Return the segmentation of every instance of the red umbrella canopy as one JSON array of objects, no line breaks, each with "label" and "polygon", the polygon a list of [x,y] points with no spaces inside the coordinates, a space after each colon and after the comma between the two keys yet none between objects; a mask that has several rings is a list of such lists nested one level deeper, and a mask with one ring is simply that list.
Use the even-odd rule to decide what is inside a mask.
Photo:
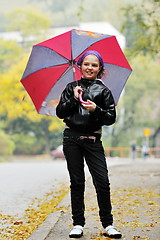
[{"label": "red umbrella canopy", "polygon": [[21,82],[30,96],[36,108],[38,113],[55,116],[55,109],[59,99],[60,94],[69,82],[75,81],[81,78],[81,73],[79,68],[76,64],[78,59],[85,51],[92,50],[98,51],[102,56],[107,74],[103,78],[104,83],[112,92],[116,105],[126,82],[132,70],[126,58],[121,49],[115,36],[104,34],[80,30],[73,29],[69,31],[43,42],[34,45],[24,73],[22,77]]}]

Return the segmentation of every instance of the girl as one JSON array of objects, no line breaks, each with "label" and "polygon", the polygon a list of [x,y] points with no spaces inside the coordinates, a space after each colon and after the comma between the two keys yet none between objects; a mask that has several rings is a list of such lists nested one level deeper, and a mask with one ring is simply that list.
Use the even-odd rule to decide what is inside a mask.
[{"label": "girl", "polygon": [[113,222],[113,217],[111,212],[110,189],[110,185],[109,181],[105,155],[101,140],[102,126],[105,125],[110,125],[115,123],[116,115],[114,100],[110,90],[105,86],[100,78],[101,78],[104,73],[104,64],[101,56],[97,51],[91,50],[84,53],[79,59],[77,63],[81,68],[82,78],[78,81],[69,83],[66,87],[61,96],[60,101],[56,109],[56,113],[59,118],[64,120],[66,127],[63,136],[63,149],[70,177],[71,201],[73,225],[74,226],[69,235],[70,238],[80,238],[83,234],[83,228],[85,224],[84,209],[85,209],[84,202],[85,179],[84,172],[84,159],[85,159],[92,177],[94,186],[95,186],[99,208],[100,219],[104,230],[103,235],[115,238],[121,238],[121,233],[117,231],[115,227],[112,226]]}]

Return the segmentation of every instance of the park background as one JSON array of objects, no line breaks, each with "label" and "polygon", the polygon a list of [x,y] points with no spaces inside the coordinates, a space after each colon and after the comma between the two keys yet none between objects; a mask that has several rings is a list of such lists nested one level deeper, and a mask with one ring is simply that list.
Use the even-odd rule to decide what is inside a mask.
[{"label": "park background", "polygon": [[[117,122],[112,126],[103,128],[103,142],[105,148],[114,147],[130,147],[133,142],[140,148],[144,140],[149,141],[149,147],[160,148],[160,85],[160,57],[158,49],[160,18],[159,19],[160,2],[152,0],[102,0],[97,2],[96,0],[31,0],[5,0],[7,1],[0,0],[0,97],[0,161],[8,160],[12,155],[33,155],[50,154],[51,150],[62,144],[62,134],[64,126],[63,122],[56,117],[44,116],[37,114],[33,104],[22,85],[20,81],[24,71],[33,45],[39,42],[47,39],[54,35],[57,29],[64,29],[71,30],[74,26],[79,27],[81,23],[105,22],[110,24],[125,37],[125,47],[123,50],[133,70],[132,74],[127,82],[124,90],[117,107]],[[158,157],[159,152],[153,151],[153,157]],[[114,152],[113,157],[120,153]]]}]

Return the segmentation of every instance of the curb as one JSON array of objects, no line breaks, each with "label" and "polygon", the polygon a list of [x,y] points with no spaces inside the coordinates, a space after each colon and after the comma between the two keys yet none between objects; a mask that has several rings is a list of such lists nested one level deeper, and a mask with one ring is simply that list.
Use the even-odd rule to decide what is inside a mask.
[{"label": "curb", "polygon": [[29,238],[26,239],[30,240],[44,240],[47,236],[48,234],[56,223],[60,217],[61,215],[61,211],[57,212],[54,212],[49,215],[46,219],[32,234]]},{"label": "curb", "polygon": [[[50,232],[52,228],[54,228],[55,225],[58,221],[63,213],[63,210],[61,210],[49,214],[49,215],[42,224],[38,226],[38,227],[31,235],[27,240],[45,240]],[[69,193],[68,192],[65,196],[57,206],[57,208],[68,207],[70,203],[69,197]]]}]

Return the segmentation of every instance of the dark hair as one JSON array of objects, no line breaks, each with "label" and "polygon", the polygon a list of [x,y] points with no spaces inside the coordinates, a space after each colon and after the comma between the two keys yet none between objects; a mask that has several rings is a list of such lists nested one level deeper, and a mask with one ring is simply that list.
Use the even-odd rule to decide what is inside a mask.
[{"label": "dark hair", "polygon": [[98,76],[96,77],[101,79],[106,72],[107,74],[107,72],[104,67],[101,66],[101,69],[97,75]]}]

